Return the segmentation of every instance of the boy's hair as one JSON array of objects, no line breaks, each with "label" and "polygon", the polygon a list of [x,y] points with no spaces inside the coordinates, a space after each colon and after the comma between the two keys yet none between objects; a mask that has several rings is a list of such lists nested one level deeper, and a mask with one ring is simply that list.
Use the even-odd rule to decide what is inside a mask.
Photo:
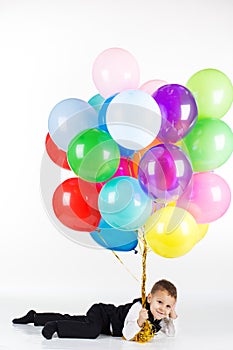
[{"label": "boy's hair", "polygon": [[177,297],[177,290],[175,286],[170,282],[164,279],[163,279],[161,280],[160,280],[154,284],[151,290],[151,294],[153,295],[156,291],[160,290],[164,291],[164,290],[168,292],[168,294],[174,298],[176,301]]}]

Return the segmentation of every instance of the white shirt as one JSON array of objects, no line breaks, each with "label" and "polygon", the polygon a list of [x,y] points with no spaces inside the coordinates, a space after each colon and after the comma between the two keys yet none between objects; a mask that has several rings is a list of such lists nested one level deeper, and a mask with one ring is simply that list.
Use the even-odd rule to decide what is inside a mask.
[{"label": "white shirt", "polygon": [[[122,332],[126,340],[130,340],[142,329],[140,328],[137,322],[142,305],[140,302],[135,302],[129,310],[124,322],[124,326]],[[161,331],[164,333],[168,336],[174,336],[175,334],[175,329],[173,321],[171,318],[165,318],[160,321]]]}]

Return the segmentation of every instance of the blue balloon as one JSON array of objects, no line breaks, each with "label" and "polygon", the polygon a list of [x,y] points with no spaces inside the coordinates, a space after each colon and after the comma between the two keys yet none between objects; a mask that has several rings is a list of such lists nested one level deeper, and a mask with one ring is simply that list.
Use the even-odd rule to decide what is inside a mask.
[{"label": "blue balloon", "polygon": [[99,209],[103,219],[111,226],[120,230],[129,231],[135,230],[143,226],[151,214],[152,208],[152,201],[141,188],[139,182],[134,178],[127,176],[122,176],[111,179],[104,185],[100,192],[98,201]]},{"label": "blue balloon", "polygon": [[108,132],[108,130],[106,124],[106,115],[107,109],[109,105],[109,104],[112,100],[117,94],[114,94],[106,99],[102,105],[102,106],[99,112],[98,117],[99,128],[104,131]]},{"label": "blue balloon", "polygon": [[135,151],[130,149],[125,148],[122,146],[118,144],[118,145],[120,152],[121,156],[124,157],[132,157],[134,155]]},{"label": "blue balloon", "polygon": [[94,95],[92,98],[91,97],[88,101],[88,103],[96,110],[97,114],[100,110],[104,101],[104,98],[99,94]]},{"label": "blue balloon", "polygon": [[110,226],[107,222],[102,219],[101,220],[99,224],[98,230],[94,231],[90,233],[91,236],[98,244],[107,249],[117,251],[130,251],[136,248],[136,247],[138,243],[137,236],[137,232],[135,231],[122,231],[114,228]]},{"label": "blue balloon", "polygon": [[98,118],[97,113],[92,106],[88,103],[82,100],[73,98],[63,100],[57,104],[55,106],[50,113],[48,123],[48,127],[50,136],[56,145],[62,150],[67,151],[70,142],[76,135],[85,130],[91,128],[96,128],[98,125]]}]

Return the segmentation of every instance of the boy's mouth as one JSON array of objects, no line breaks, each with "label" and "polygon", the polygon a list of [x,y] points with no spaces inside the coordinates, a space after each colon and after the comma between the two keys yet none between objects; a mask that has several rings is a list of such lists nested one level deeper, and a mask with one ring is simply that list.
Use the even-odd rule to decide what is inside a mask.
[{"label": "boy's mouth", "polygon": [[164,313],[162,313],[157,310],[156,309],[156,313],[161,316],[164,316]]}]

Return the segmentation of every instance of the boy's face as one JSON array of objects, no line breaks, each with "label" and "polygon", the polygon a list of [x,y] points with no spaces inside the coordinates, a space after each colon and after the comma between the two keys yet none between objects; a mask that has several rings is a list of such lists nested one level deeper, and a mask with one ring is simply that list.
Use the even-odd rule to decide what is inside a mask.
[{"label": "boy's face", "polygon": [[159,320],[169,316],[169,315],[171,311],[174,307],[176,302],[175,298],[168,294],[168,292],[164,290],[158,290],[153,294],[149,293],[147,300],[150,305],[150,310],[155,319]]}]

